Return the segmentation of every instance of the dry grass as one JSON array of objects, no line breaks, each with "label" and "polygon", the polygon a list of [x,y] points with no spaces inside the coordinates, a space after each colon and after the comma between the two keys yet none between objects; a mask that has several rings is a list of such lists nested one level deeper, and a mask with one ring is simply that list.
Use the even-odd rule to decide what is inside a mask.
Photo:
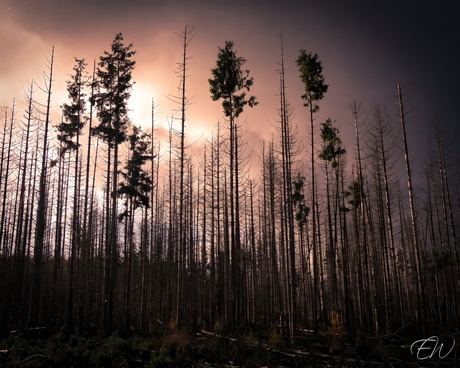
[{"label": "dry grass", "polygon": [[330,340],[330,351],[333,352],[339,350],[343,348],[342,341],[345,334],[345,330],[339,314],[335,311],[332,311],[330,316],[331,320],[330,321],[330,325],[328,328],[328,332]]},{"label": "dry grass", "polygon": [[161,347],[162,348],[168,350],[172,350],[174,349],[178,351],[182,351],[183,352],[187,348],[191,341],[190,337],[187,333],[183,332],[172,332],[167,334],[162,338]]}]

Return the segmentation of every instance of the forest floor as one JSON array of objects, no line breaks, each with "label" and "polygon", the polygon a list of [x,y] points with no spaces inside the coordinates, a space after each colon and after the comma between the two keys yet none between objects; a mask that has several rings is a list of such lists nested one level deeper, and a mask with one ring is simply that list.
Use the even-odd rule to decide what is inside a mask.
[{"label": "forest floor", "polygon": [[389,337],[352,339],[344,334],[326,334],[309,331],[300,331],[292,343],[284,341],[279,334],[262,329],[246,327],[229,336],[202,330],[196,333],[172,331],[153,336],[134,334],[125,336],[118,332],[112,334],[96,331],[91,333],[71,334],[63,330],[51,332],[44,328],[10,332],[0,335],[0,367],[10,368],[98,367],[102,368],[196,367],[396,367],[460,367],[460,335],[450,336],[450,341],[438,342],[430,340],[423,346],[421,341],[411,350],[412,343],[403,337],[394,335]]}]

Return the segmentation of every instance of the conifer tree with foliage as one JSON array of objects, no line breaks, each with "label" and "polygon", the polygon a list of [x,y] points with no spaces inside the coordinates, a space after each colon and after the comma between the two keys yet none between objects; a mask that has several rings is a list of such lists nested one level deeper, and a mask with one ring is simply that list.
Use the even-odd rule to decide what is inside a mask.
[{"label": "conifer tree with foliage", "polygon": [[312,235],[313,255],[314,277],[314,290],[313,299],[314,307],[313,312],[315,323],[315,330],[318,330],[317,306],[322,303],[318,303],[319,294],[318,265],[317,255],[321,252],[321,249],[318,250],[316,215],[315,163],[314,134],[314,113],[318,112],[319,108],[318,101],[323,98],[328,89],[328,85],[325,83],[322,64],[317,54],[308,53],[304,50],[300,50],[296,63],[299,69],[300,77],[305,89],[305,93],[300,97],[305,101],[304,104],[309,111],[311,148],[311,179],[312,223]]},{"label": "conifer tree with foliage", "polygon": [[334,127],[332,122],[329,117],[325,122],[321,124],[321,138],[323,142],[323,148],[320,153],[319,156],[321,159],[331,163],[331,166],[334,170],[338,165],[338,158],[346,152],[344,148],[341,147],[342,142],[338,134],[339,132],[338,128]]},{"label": "conifer tree with foliage", "polygon": [[126,196],[128,200],[133,202],[133,208],[134,210],[142,206],[150,208],[149,198],[149,194],[152,189],[153,184],[151,176],[145,169],[145,164],[154,158],[150,141],[150,136],[139,127],[133,125],[133,132],[128,136],[129,144],[129,157],[124,169],[121,173],[124,180],[121,183],[117,194]]},{"label": "conifer tree with foliage", "polygon": [[246,96],[253,84],[253,78],[249,76],[249,70],[243,69],[246,59],[236,55],[236,51],[232,50],[234,45],[233,41],[226,41],[224,48],[220,48],[217,56],[216,67],[211,70],[212,76],[208,81],[210,86],[211,97],[213,101],[222,100],[222,105],[225,116],[229,118],[230,164],[230,181],[229,185],[230,205],[230,233],[231,255],[232,263],[231,267],[232,293],[232,322],[236,325],[240,320],[240,318],[243,313],[242,299],[240,294],[242,290],[239,277],[239,255],[241,247],[239,217],[239,174],[237,125],[235,120],[242,113],[245,106],[253,107],[258,103],[255,96]]},{"label": "conifer tree with foliage", "polygon": [[135,211],[140,207],[148,208],[150,206],[149,201],[149,194],[152,189],[152,180],[149,173],[145,169],[144,165],[153,158],[150,136],[139,127],[133,126],[133,132],[128,136],[129,144],[129,157],[124,169],[121,173],[124,180],[120,183],[118,194],[125,197],[125,211],[119,216],[119,220],[126,219],[128,227],[128,249],[127,256],[128,268],[126,285],[127,285],[126,297],[125,320],[125,328],[130,328],[131,314],[131,285],[134,245],[134,233]]},{"label": "conifer tree with foliage", "polygon": [[108,143],[111,148],[116,148],[118,144],[125,142],[128,128],[130,125],[127,104],[130,97],[133,84],[132,77],[132,72],[136,63],[132,58],[135,53],[132,43],[125,47],[122,34],[118,32],[111,46],[111,52],[104,51],[104,55],[100,57],[100,61],[96,72],[97,78],[97,91],[94,98],[98,112],[99,125],[94,128],[93,133]]},{"label": "conifer tree with foliage", "polygon": [[[326,189],[327,215],[328,232],[327,263],[329,270],[329,275],[328,277],[330,290],[330,299],[331,303],[332,313],[338,309],[338,279],[336,266],[337,260],[336,258],[338,245],[338,229],[337,227],[339,195],[339,180],[338,169],[340,158],[346,152],[342,145],[339,135],[339,129],[333,126],[331,119],[329,117],[325,122],[321,124],[321,138],[323,145],[322,149],[319,154],[319,158],[325,161]],[[335,190],[331,191],[336,194],[332,200],[331,195],[329,164],[335,173]],[[334,214],[331,213],[334,209]]]},{"label": "conifer tree with foliage", "polygon": [[61,157],[68,151],[71,150],[76,151],[79,147],[79,137],[85,124],[84,116],[85,110],[85,93],[82,91],[86,83],[86,64],[84,59],[79,59],[75,58],[75,65],[73,69],[74,73],[67,82],[67,89],[70,101],[71,100],[70,104],[63,104],[63,111],[64,119],[57,127],[58,134],[57,138],[62,144],[60,153]]},{"label": "conifer tree with foliage", "polygon": [[253,82],[253,78],[249,76],[249,70],[243,70],[242,67],[246,63],[246,59],[242,57],[238,57],[233,49],[234,44],[233,41],[226,41],[224,48],[219,48],[219,52],[217,58],[216,67],[211,70],[213,78],[209,78],[211,97],[213,101],[223,100],[222,104],[225,116],[232,120],[238,117],[246,104],[250,107],[257,105],[256,96],[251,96],[247,99],[245,90],[249,92]]},{"label": "conifer tree with foliage", "polygon": [[69,288],[68,309],[68,322],[69,326],[73,326],[74,296],[76,259],[77,247],[79,247],[80,235],[80,223],[79,192],[81,176],[79,175],[80,169],[80,136],[85,123],[85,119],[84,115],[85,111],[85,96],[83,89],[86,84],[86,77],[85,72],[86,64],[84,60],[75,58],[74,73],[67,82],[67,89],[70,100],[70,104],[63,104],[63,114],[64,118],[57,127],[58,133],[57,138],[60,142],[60,155],[62,159],[67,151],[72,151],[75,153],[74,174],[74,183],[72,224],[70,262]]},{"label": "conifer tree with foliage", "polygon": [[127,140],[127,133],[130,123],[127,104],[130,97],[133,84],[132,73],[135,63],[132,59],[135,53],[132,44],[124,45],[122,33],[118,33],[113,41],[110,52],[104,51],[104,55],[100,57],[97,72],[97,91],[94,96],[99,124],[93,129],[93,133],[108,144],[107,165],[106,208],[107,213],[106,220],[106,254],[107,258],[105,294],[105,322],[107,329],[112,330],[114,301],[117,276],[117,224],[118,220],[117,205],[118,177],[118,167],[119,145]]}]

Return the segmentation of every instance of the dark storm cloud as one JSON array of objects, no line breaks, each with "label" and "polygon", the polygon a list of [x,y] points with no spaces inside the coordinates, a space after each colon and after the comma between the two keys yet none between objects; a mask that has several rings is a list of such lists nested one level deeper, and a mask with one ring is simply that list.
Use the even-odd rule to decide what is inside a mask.
[{"label": "dark storm cloud", "polygon": [[[458,27],[455,20],[459,10],[456,2],[400,1],[391,0],[382,2],[358,0],[350,1],[245,1],[201,0],[197,1],[185,0],[135,0],[131,1],[89,0],[72,1],[66,0],[5,0],[11,15],[17,23],[28,29],[50,37],[70,36],[77,39],[79,35],[91,35],[95,38],[101,30],[108,29],[117,31],[123,27],[147,33],[152,33],[172,23],[185,22],[202,23],[211,27],[227,25],[235,30],[241,25],[246,27],[239,32],[245,32],[249,35],[270,28],[285,29],[291,38],[303,38],[309,43],[319,39],[333,44],[328,38],[332,31],[347,34],[350,43],[359,42],[364,38],[371,38],[379,47],[383,44],[401,60],[411,60],[411,55],[435,61],[435,55],[442,57],[447,54],[454,55],[454,42],[458,40]],[[341,45],[331,44],[334,48]]]},{"label": "dark storm cloud", "polygon": [[[137,20],[144,20],[147,16],[156,21],[163,20],[162,15],[168,12],[168,6],[160,3],[144,1],[117,2],[102,0],[94,1],[42,0],[32,0],[30,1],[10,1],[11,15],[15,22],[28,29],[50,38],[71,37],[78,41],[78,37],[86,38],[88,36],[98,37],[98,33],[107,28],[118,30]],[[143,26],[140,21],[137,26]]]}]

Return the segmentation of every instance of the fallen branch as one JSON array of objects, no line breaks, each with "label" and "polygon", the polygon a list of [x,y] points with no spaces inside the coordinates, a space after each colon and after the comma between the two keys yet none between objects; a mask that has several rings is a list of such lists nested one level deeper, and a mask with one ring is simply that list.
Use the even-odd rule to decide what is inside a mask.
[{"label": "fallen branch", "polygon": [[265,344],[259,344],[244,340],[240,340],[233,337],[228,337],[209,331],[204,330],[200,330],[201,334],[218,338],[237,343],[241,343],[246,345],[268,351],[272,353],[280,354],[286,356],[293,358],[297,358],[306,357],[311,354],[306,352],[296,351],[288,352],[270,348]]}]

